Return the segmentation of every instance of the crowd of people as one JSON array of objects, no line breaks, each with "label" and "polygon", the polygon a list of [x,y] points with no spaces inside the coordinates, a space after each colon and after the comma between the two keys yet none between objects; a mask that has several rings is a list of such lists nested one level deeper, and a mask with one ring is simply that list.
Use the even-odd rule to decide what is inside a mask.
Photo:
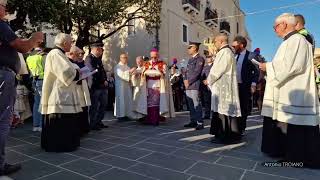
[{"label": "crowd of people", "polygon": [[[226,144],[240,143],[245,133],[247,119],[252,110],[252,104],[256,104],[264,119],[261,151],[270,156],[281,158],[286,161],[303,162],[306,167],[320,168],[320,157],[318,153],[320,149],[319,115],[320,107],[317,85],[319,77],[318,64],[313,61],[314,39],[304,27],[305,22],[303,16],[284,13],[275,20],[274,31],[283,40],[273,61],[266,63],[258,48],[253,52],[247,51],[247,39],[237,35],[229,45],[229,36],[223,33],[216,35],[205,58],[199,54],[200,43],[190,42],[187,51],[190,57],[186,67],[179,67],[178,60],[174,59],[171,65],[161,60],[158,49],[151,49],[150,58],[136,57],[136,67],[128,67],[128,53],[121,53],[113,72],[106,72],[102,62],[103,42],[97,42],[90,45],[90,53],[85,57],[82,49],[73,45],[71,35],[60,33],[55,37],[54,48],[48,49],[43,46],[43,32],[35,32],[29,40],[18,38],[3,19],[5,15],[5,1],[0,1],[0,126],[0,175],[6,175],[21,169],[20,165],[12,165],[5,163],[5,146],[11,124],[15,126],[31,115],[33,120],[33,131],[41,131],[41,147],[47,152],[74,152],[80,145],[80,138],[92,131],[98,131],[109,127],[103,123],[105,111],[113,105],[114,115],[119,121],[136,120],[141,124],[157,126],[168,118],[175,117],[175,112],[186,110],[190,111],[190,122],[183,127],[204,130],[204,119],[211,119],[210,134],[215,135],[211,143]],[[33,92],[32,100],[33,108],[28,107],[28,95]],[[29,53],[25,62],[19,53]],[[32,75],[32,82],[27,84],[28,74]]]}]

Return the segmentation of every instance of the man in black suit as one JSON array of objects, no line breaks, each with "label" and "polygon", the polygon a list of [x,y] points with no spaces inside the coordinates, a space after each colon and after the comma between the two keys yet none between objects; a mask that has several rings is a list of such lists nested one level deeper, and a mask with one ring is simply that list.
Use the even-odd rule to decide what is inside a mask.
[{"label": "man in black suit", "polygon": [[245,131],[246,127],[246,122],[247,118],[250,113],[251,109],[251,100],[252,94],[256,91],[256,87],[259,77],[259,71],[257,67],[253,64],[251,60],[255,58],[256,54],[251,52],[246,49],[247,45],[247,41],[245,37],[239,36],[236,36],[232,45],[235,50],[237,63],[237,76],[239,92],[240,105],[241,109],[241,113],[242,117],[241,118],[240,129],[242,133]]}]

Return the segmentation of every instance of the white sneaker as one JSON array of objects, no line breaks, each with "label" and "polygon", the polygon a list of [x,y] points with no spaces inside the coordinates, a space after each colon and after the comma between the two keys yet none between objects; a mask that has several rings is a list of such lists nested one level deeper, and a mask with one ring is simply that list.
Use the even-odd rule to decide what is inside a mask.
[{"label": "white sneaker", "polygon": [[33,127],[33,130],[31,131],[36,132],[38,131],[38,127]]},{"label": "white sneaker", "polygon": [[33,127],[33,132],[41,132],[42,130],[42,128],[40,127]]}]

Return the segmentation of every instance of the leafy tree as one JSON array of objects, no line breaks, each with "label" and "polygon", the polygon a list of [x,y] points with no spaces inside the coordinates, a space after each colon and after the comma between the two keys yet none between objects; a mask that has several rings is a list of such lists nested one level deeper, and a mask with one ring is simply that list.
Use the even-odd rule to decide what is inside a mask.
[{"label": "leafy tree", "polygon": [[[14,30],[26,29],[27,24],[25,19],[29,19],[31,26],[35,27],[39,27],[42,22],[50,23],[62,32],[69,33],[74,32],[78,37],[76,41],[77,46],[82,47],[91,43],[94,41],[101,41],[112,36],[122,29],[129,26],[129,21],[136,19],[143,19],[146,23],[146,28],[149,33],[156,33],[160,25],[160,16],[162,0],[9,0],[9,9],[10,13],[16,12],[16,19],[10,22],[10,23]],[[107,29],[107,34],[98,35],[93,32],[98,29]]]}]

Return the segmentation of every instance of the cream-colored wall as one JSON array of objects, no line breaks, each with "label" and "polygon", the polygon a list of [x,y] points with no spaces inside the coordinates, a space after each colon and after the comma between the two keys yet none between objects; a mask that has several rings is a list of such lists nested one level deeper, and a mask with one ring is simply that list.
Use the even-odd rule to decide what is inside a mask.
[{"label": "cream-colored wall", "polygon": [[[105,50],[103,58],[107,65],[107,62],[112,62],[113,64],[118,62],[120,54],[123,53],[128,53],[129,59],[129,65],[132,65],[131,66],[135,64],[135,58],[138,56],[148,56],[149,53],[153,46],[152,47],[153,40],[153,36],[149,34],[145,31],[144,24],[145,23],[141,20],[136,20],[136,33],[133,35],[128,35],[127,27],[123,29],[104,42],[105,44]],[[105,33],[102,30],[101,34]]]},{"label": "cream-colored wall", "polygon": [[[203,42],[206,38],[215,36],[219,31],[219,20],[217,28],[212,28],[205,25],[204,20],[207,0],[201,0],[201,9],[199,15],[190,15],[183,10],[182,4],[182,0],[163,0],[161,16],[161,26],[159,31],[160,41],[160,52],[161,58],[170,64],[173,58],[188,60],[190,58],[187,52],[188,43],[184,43],[182,39],[183,34],[182,31],[182,25],[184,24],[188,26],[188,41]],[[144,22],[141,20],[136,28],[136,34],[128,37],[127,28],[125,28],[110,39],[106,40],[106,49],[104,57],[104,61],[110,61],[114,64],[118,59],[120,52],[128,52],[129,56],[129,64],[133,66],[135,57],[141,55],[150,55],[148,53],[155,43],[154,35],[148,35],[144,29]],[[220,18],[223,11],[224,16],[230,16],[242,13],[234,4],[232,0],[209,0],[211,3],[211,8],[216,9]],[[242,35],[247,36],[244,17],[226,19],[230,24],[231,29],[230,38],[230,43],[237,34],[236,29],[238,21],[239,23],[239,34]],[[207,48],[202,45],[200,49],[200,53],[203,54],[203,50]]]},{"label": "cream-colored wall", "polygon": [[[161,17],[162,22],[160,32],[160,52],[163,56],[165,58],[170,60],[175,57],[179,60],[183,59],[187,60],[189,57],[186,52],[187,48],[187,44],[183,43],[182,38],[182,25],[185,24],[188,26],[189,34],[189,41],[194,41],[203,43],[204,40],[217,34],[219,31],[220,19],[218,22],[218,27],[213,29],[205,25],[204,20],[204,13],[207,6],[206,0],[201,0],[201,9],[199,15],[192,16],[187,13],[183,10],[181,0],[164,0],[163,3]],[[227,16],[231,16],[240,14],[244,14],[234,5],[233,0],[210,0],[212,9],[216,9],[220,18],[222,15]],[[247,31],[245,27],[245,16],[241,16],[236,18],[230,18],[226,19],[230,24],[231,31],[230,36],[230,44],[233,38],[238,35],[237,30],[237,21],[239,24],[239,35],[248,36]],[[202,54],[204,49],[207,48],[202,45],[200,49],[200,53]],[[250,50],[251,43],[249,41],[248,46]]]},{"label": "cream-colored wall", "polygon": [[[205,1],[201,1],[201,10],[199,14],[194,16],[190,15],[183,10],[181,0],[164,0],[162,9],[161,18],[162,22],[160,30],[160,52],[164,58],[170,61],[174,58],[178,58],[178,60],[189,59],[187,52],[188,43],[183,43],[183,24],[187,25],[188,29],[188,41],[198,42],[203,43],[203,41],[209,37],[212,37],[214,33],[217,33],[217,31],[205,25],[204,22]],[[201,46],[200,50],[201,54],[206,47]]]},{"label": "cream-colored wall", "polygon": [[315,57],[320,56],[320,48],[315,48]]}]

